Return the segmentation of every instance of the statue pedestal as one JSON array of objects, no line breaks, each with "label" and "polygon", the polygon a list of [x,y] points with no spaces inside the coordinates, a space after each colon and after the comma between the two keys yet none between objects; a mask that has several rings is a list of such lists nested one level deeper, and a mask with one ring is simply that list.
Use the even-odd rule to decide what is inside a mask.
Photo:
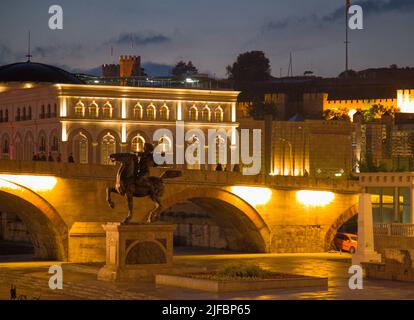
[{"label": "statue pedestal", "polygon": [[167,224],[134,224],[108,223],[102,226],[106,233],[106,265],[98,272],[98,280],[113,281],[125,281],[143,279],[153,279],[157,273],[164,272],[172,268],[173,248],[173,233],[176,227],[175,225]]}]

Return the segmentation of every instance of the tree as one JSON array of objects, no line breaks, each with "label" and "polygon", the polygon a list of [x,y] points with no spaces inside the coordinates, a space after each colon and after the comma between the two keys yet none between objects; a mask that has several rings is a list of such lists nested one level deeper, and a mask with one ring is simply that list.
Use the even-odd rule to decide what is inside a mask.
[{"label": "tree", "polygon": [[265,81],[271,79],[271,71],[269,59],[265,56],[264,52],[260,51],[251,51],[240,54],[237,59],[232,66],[227,66],[227,72],[229,79],[233,80],[237,83],[244,82],[250,82]]},{"label": "tree", "polygon": [[199,73],[198,72],[197,68],[193,65],[192,61],[190,61],[187,63],[183,61],[179,61],[172,70],[172,74],[177,77],[185,77],[193,75],[197,73]]},{"label": "tree", "polygon": [[264,102],[259,100],[255,100],[250,106],[248,112],[249,110],[249,114],[253,119],[258,120],[264,120],[265,116],[268,115],[272,115],[273,120],[277,119],[277,109],[274,103]]}]

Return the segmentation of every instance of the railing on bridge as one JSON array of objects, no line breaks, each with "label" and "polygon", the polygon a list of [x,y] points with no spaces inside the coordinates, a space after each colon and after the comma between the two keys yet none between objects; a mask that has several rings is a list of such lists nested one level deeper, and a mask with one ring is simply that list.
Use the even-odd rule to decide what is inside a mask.
[{"label": "railing on bridge", "polygon": [[414,224],[392,223],[374,223],[374,233],[375,235],[384,236],[389,236],[410,237],[414,237]]},{"label": "railing on bridge", "polygon": [[[355,194],[361,192],[361,187],[358,181],[353,180],[306,177],[274,176],[261,174],[257,175],[244,175],[241,173],[226,171],[220,172],[216,171],[179,169],[183,171],[183,177],[174,180],[174,183],[186,183],[211,184],[229,186],[237,185],[262,186],[278,189],[299,189],[328,191]],[[0,173],[21,174],[50,175],[66,178],[114,179],[119,166],[112,166],[92,164],[80,164],[33,161],[0,160]],[[168,168],[159,167],[151,169],[151,174],[158,176]]]}]

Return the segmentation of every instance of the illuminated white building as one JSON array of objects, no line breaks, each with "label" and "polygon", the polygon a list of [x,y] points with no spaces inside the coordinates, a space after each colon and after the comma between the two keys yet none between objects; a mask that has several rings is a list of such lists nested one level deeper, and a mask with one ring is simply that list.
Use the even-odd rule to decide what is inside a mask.
[{"label": "illuminated white building", "polygon": [[[63,162],[72,154],[76,163],[90,163],[107,164],[110,153],[140,151],[146,141],[153,143],[153,132],[160,128],[170,129],[175,135],[177,121],[184,121],[185,131],[196,128],[203,130],[207,136],[207,129],[222,129],[229,130],[238,126],[236,122],[236,101],[239,91],[207,90],[89,85],[84,84],[74,76],[60,69],[42,64],[27,62],[0,67],[0,133],[1,153],[2,159],[31,160],[36,153],[51,154],[55,160],[60,153]],[[162,138],[156,143],[163,143],[167,152],[175,142]],[[192,165],[197,169],[201,165]]]}]

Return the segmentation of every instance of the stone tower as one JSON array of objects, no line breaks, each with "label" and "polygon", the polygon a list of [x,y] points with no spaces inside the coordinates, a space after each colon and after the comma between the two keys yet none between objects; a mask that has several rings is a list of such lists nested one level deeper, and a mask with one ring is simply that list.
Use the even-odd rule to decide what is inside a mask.
[{"label": "stone tower", "polygon": [[119,65],[119,75],[121,78],[136,77],[137,77],[142,75],[141,70],[141,57],[139,56],[120,56]]}]

